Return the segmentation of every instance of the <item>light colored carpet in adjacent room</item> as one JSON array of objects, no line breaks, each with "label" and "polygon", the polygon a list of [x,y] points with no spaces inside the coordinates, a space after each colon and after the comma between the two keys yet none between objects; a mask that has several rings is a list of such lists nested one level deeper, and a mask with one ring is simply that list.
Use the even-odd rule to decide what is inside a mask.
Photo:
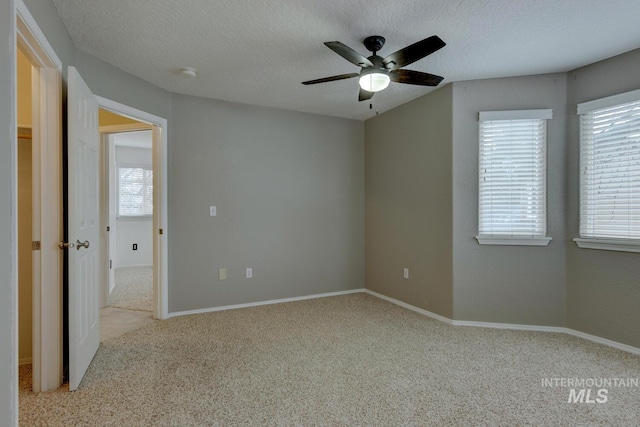
[{"label": "light colored carpet in adjacent room", "polygon": [[119,337],[130,331],[137,329],[145,325],[157,321],[152,318],[152,313],[147,311],[131,310],[122,309],[115,307],[105,307],[100,309],[100,342]]},{"label": "light colored carpet in adjacent room", "polygon": [[20,390],[20,425],[180,426],[279,425],[372,425],[379,426],[420,425],[446,426],[457,425],[598,425],[637,426],[640,419],[640,387],[609,388],[607,403],[568,403],[568,387],[542,387],[544,378],[640,378],[640,356],[562,334],[450,326],[363,293],[334,297],[180,317],[153,323],[102,344],[79,389],[71,394],[64,389],[38,394]]},{"label": "light colored carpet in adjacent room", "polygon": [[108,299],[108,305],[114,307],[132,310],[137,310],[152,311],[152,267],[125,267],[116,269],[115,274],[115,286]]}]

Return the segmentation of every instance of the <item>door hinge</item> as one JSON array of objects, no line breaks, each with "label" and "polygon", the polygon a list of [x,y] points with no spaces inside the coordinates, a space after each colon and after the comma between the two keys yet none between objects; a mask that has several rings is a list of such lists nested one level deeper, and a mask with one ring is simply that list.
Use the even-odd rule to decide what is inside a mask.
[{"label": "door hinge", "polygon": [[32,250],[36,251],[37,250],[41,250],[41,242],[39,241],[32,241]]},{"label": "door hinge", "polygon": [[109,263],[109,269],[112,269],[112,261],[110,258]]},{"label": "door hinge", "polygon": [[159,229],[159,234],[162,235],[163,233],[163,229]]},{"label": "door hinge", "polygon": [[107,232],[111,231],[110,230],[110,226],[107,226],[106,229]]}]

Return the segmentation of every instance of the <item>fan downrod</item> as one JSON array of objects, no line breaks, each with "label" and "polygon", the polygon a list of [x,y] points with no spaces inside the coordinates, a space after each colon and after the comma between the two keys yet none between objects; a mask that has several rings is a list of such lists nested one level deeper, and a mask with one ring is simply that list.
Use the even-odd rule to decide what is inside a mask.
[{"label": "fan downrod", "polygon": [[385,42],[385,38],[381,36],[373,35],[375,36],[370,36],[364,39],[364,45],[366,49],[374,53],[374,56],[377,51],[378,51],[384,46]]}]

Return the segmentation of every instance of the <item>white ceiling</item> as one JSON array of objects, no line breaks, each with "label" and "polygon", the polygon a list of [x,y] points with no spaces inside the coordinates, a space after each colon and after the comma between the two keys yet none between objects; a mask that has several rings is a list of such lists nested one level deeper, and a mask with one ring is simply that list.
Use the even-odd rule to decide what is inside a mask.
[{"label": "white ceiling", "polygon": [[[370,35],[382,35],[388,40],[380,55],[384,56],[435,33],[448,44],[444,48],[406,68],[444,76],[443,85],[453,81],[568,71],[640,47],[640,0],[258,0],[128,0],[53,0],[77,47],[151,83],[173,92],[257,105],[363,120],[428,93],[430,88],[393,83],[373,98],[373,110],[369,110],[369,101],[357,102],[358,83],[356,78],[304,87],[303,81],[360,70],[323,45],[325,41],[339,41],[368,56],[361,40]],[[176,72],[183,67],[194,67],[198,73],[197,79],[187,79]]]}]

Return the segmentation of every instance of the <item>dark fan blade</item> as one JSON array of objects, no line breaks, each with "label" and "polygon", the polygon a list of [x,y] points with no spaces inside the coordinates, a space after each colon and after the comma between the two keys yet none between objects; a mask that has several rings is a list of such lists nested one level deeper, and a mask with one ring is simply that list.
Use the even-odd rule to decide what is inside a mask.
[{"label": "dark fan blade", "polygon": [[337,75],[335,76],[329,77],[308,81],[302,82],[302,84],[307,85],[334,81],[352,78],[357,76],[360,74],[356,73],[350,73],[348,74]]},{"label": "dark fan blade", "polygon": [[395,70],[401,68],[423,58],[440,49],[446,45],[439,37],[435,35],[406,47],[384,58],[383,62],[388,69]]},{"label": "dark fan blade", "polygon": [[375,92],[369,92],[362,89],[360,89],[359,96],[359,101],[362,101],[370,99],[374,96]]},{"label": "dark fan blade", "polygon": [[358,66],[365,68],[374,66],[374,64],[368,59],[351,48],[337,41],[331,42],[325,42],[324,44],[338,54],[350,62]]},{"label": "dark fan blade", "polygon": [[391,80],[398,83],[402,83],[415,85],[432,86],[437,86],[444,78],[440,76],[435,75],[416,71],[400,69],[401,70],[391,71],[390,76]]}]

